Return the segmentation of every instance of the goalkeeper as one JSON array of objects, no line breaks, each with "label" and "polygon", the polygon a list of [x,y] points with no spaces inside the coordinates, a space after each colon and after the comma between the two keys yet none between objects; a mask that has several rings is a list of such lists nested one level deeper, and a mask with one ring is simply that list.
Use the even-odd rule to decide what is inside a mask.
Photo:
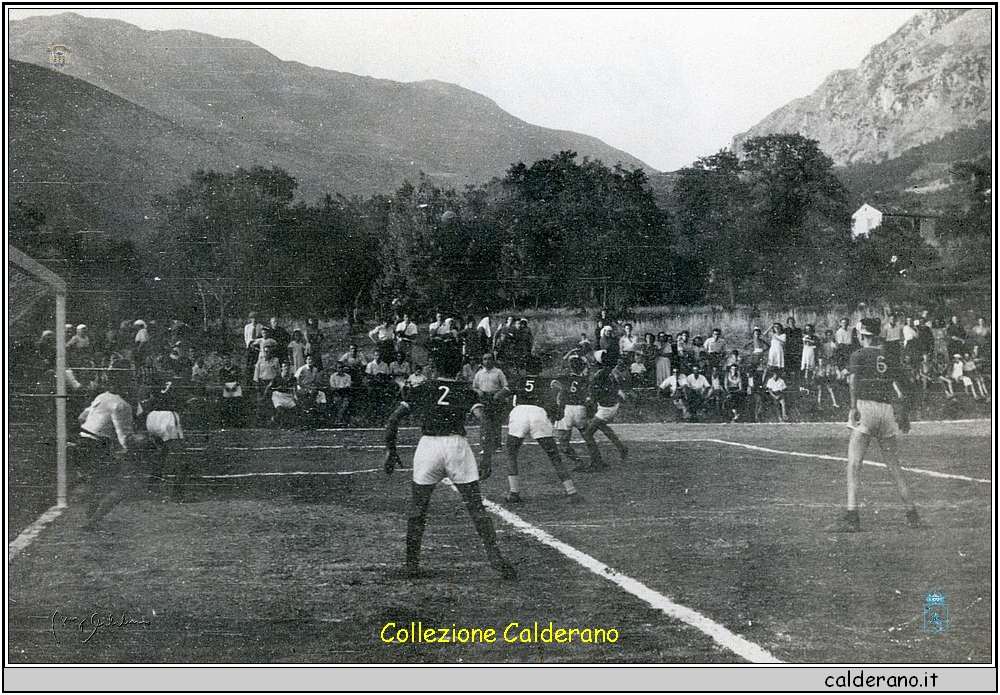
[{"label": "goalkeeper", "polygon": [[489,476],[488,464],[484,460],[484,470],[479,470],[472,450],[465,436],[464,422],[470,410],[481,420],[483,407],[475,402],[476,398],[468,384],[455,379],[462,367],[461,348],[453,340],[434,340],[430,348],[434,377],[413,388],[389,418],[386,428],[386,444],[385,471],[389,475],[400,462],[396,449],[396,438],[400,420],[414,410],[420,419],[422,432],[413,460],[412,495],[407,514],[406,553],[405,575],[411,578],[419,576],[420,551],[428,504],[435,485],[446,477],[455,485],[485,547],[489,563],[506,579],[516,579],[516,570],[502,556],[499,550],[492,521],[484,508],[478,481]]},{"label": "goalkeeper", "polygon": [[852,429],[848,453],[847,478],[847,511],[842,520],[826,530],[838,532],[855,532],[860,530],[860,522],[856,499],[858,473],[870,440],[875,437],[885,454],[887,467],[894,478],[901,498],[906,508],[906,523],[913,528],[920,528],[922,524],[902,473],[896,437],[899,432],[907,433],[910,428],[897,360],[885,353],[881,345],[877,344],[882,322],[877,318],[865,318],[860,321],[857,331],[862,347],[851,355],[849,383],[850,391],[850,412],[848,426]]}]

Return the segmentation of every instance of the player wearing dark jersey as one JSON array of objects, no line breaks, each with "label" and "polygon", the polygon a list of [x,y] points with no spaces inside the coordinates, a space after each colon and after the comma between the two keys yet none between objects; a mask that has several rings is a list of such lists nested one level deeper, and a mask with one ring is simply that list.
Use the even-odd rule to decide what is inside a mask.
[{"label": "player wearing dark jersey", "polygon": [[856,493],[858,472],[870,439],[875,437],[886,456],[886,464],[894,478],[901,498],[907,509],[906,520],[909,526],[919,528],[922,524],[901,471],[901,462],[897,447],[896,434],[909,432],[909,423],[903,410],[903,394],[900,388],[901,375],[897,373],[896,361],[888,358],[881,346],[876,346],[875,341],[881,330],[881,321],[876,318],[865,318],[858,325],[858,334],[862,347],[850,356],[850,412],[848,425],[852,430],[849,446],[847,472],[847,511],[843,519],[827,529],[838,532],[855,532],[860,530],[860,520],[856,505]]},{"label": "player wearing dark jersey", "polygon": [[596,413],[589,421],[582,434],[587,446],[590,459],[589,463],[575,469],[584,472],[596,472],[608,467],[603,461],[595,439],[596,432],[600,429],[618,450],[623,462],[628,455],[628,448],[619,439],[611,428],[609,423],[616,416],[621,402],[625,397],[625,392],[612,372],[613,364],[605,364],[608,360],[604,350],[593,353],[597,370],[589,383],[589,400],[596,405]]},{"label": "player wearing dark jersey", "polygon": [[569,374],[560,377],[553,382],[557,389],[557,402],[562,408],[562,417],[556,423],[556,436],[563,456],[575,462],[580,460],[570,442],[571,435],[574,427],[583,433],[587,422],[586,404],[588,393],[589,379],[586,373],[586,363],[580,356],[572,356],[569,360]]},{"label": "player wearing dark jersey", "polygon": [[556,419],[556,410],[561,409],[556,398],[557,390],[552,388],[555,382],[536,375],[528,375],[522,379],[515,391],[514,404],[509,417],[507,442],[509,491],[505,499],[510,503],[521,503],[518,469],[518,453],[526,436],[531,436],[548,456],[570,499],[576,501],[580,499],[569,473],[559,454],[555,441],[551,419]]},{"label": "player wearing dark jersey", "polygon": [[420,550],[429,501],[435,485],[447,476],[455,486],[485,546],[489,563],[506,579],[516,578],[516,571],[500,554],[492,521],[483,506],[479,485],[480,474],[471,448],[465,437],[465,419],[470,410],[481,418],[482,406],[476,403],[475,395],[467,383],[455,379],[462,366],[461,350],[457,345],[442,340],[431,351],[434,377],[413,389],[390,416],[386,429],[386,454],[384,468],[389,475],[400,461],[395,445],[400,420],[412,412],[419,416],[422,433],[414,457],[411,502],[409,506],[406,539],[406,576],[418,577]]}]

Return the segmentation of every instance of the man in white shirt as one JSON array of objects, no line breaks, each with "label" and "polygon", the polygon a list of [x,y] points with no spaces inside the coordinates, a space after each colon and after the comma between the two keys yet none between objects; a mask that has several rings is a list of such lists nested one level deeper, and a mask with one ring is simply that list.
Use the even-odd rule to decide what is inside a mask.
[{"label": "man in white shirt", "polygon": [[708,355],[709,365],[722,369],[723,363],[727,349],[727,344],[725,340],[721,335],[721,329],[717,328],[713,328],[712,335],[707,338],[704,343],[704,350]]},{"label": "man in white shirt", "polygon": [[625,325],[625,333],[619,338],[619,350],[620,354],[625,355],[631,359],[631,353],[634,352],[638,343],[638,337],[633,334],[633,325],[629,323]]},{"label": "man in white shirt", "polygon": [[701,373],[699,366],[696,364],[691,367],[691,374],[686,377],[682,390],[689,412],[695,414],[704,408],[707,402],[708,396],[711,390],[711,384],[704,374]]},{"label": "man in white shirt", "polygon": [[473,376],[472,387],[478,398],[478,402],[484,406],[480,431],[481,457],[484,470],[491,470],[493,453],[501,448],[501,433],[507,394],[509,393],[507,377],[502,370],[496,367],[494,354],[486,353],[482,359],[483,367]]},{"label": "man in white shirt", "polygon": [[122,495],[116,484],[123,474],[121,453],[127,452],[133,440],[133,409],[121,396],[121,385],[113,377],[106,388],[77,418],[81,424],[79,440],[74,454],[81,472],[89,484],[89,498],[87,504],[87,521],[84,528],[89,531],[114,505]]},{"label": "man in white shirt", "polygon": [[659,389],[671,400],[675,407],[681,411],[683,419],[689,419],[690,414],[683,396],[682,388],[686,382],[686,377],[680,374],[678,367],[672,367],[670,375],[659,384]]}]

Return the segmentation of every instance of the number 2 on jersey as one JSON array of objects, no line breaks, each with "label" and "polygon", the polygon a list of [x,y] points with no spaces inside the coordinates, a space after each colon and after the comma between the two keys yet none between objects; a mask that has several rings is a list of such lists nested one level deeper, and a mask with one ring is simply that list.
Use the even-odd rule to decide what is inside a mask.
[{"label": "number 2 on jersey", "polygon": [[439,390],[443,392],[437,401],[437,404],[443,406],[451,406],[450,401],[446,400],[450,392],[449,386],[439,385]]}]

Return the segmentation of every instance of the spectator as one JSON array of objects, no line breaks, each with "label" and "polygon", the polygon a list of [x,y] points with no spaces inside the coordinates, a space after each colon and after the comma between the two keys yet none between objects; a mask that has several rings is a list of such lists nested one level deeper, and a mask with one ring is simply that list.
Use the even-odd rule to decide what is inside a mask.
[{"label": "spectator", "polygon": [[389,365],[389,374],[398,388],[401,397],[407,379],[412,372],[411,366],[405,355],[401,352],[396,352],[393,360]]},{"label": "spectator", "polygon": [[662,331],[658,336],[657,341],[658,352],[655,361],[655,383],[659,386],[672,372],[672,365],[671,361],[674,355],[673,337]]},{"label": "spectator", "polygon": [[887,359],[893,360],[893,364],[897,365],[901,363],[902,356],[903,336],[903,327],[897,323],[897,318],[895,314],[890,314],[887,321],[882,330],[883,348]]},{"label": "spectator", "polygon": [[292,337],[290,341],[287,345],[287,349],[289,357],[292,374],[297,374],[298,370],[306,364],[306,354],[308,345],[301,330],[296,329],[292,333]]},{"label": "spectator", "polygon": [[287,347],[291,340],[291,336],[287,330],[280,326],[277,317],[273,316],[269,320],[269,325],[271,333],[270,336],[276,343],[277,347],[275,354],[282,364],[288,361],[288,354]]},{"label": "spectator", "polygon": [[689,414],[686,403],[683,397],[683,387],[686,380],[686,377],[680,373],[678,367],[672,367],[670,376],[663,380],[659,385],[658,389],[669,398],[675,407],[681,411],[683,419],[689,419]]},{"label": "spectator", "polygon": [[737,364],[730,364],[727,369],[723,382],[726,406],[732,414],[732,421],[735,422],[740,418],[740,414],[743,410],[745,403],[746,386],[744,378]]},{"label": "spectator", "polygon": [[267,390],[270,394],[271,401],[274,411],[270,423],[280,428],[285,428],[293,424],[293,418],[297,411],[297,403],[295,397],[296,385],[295,377],[291,374],[289,362],[280,364],[280,374],[268,384]]},{"label": "spectator", "polygon": [[624,327],[624,333],[619,339],[619,353],[627,358],[631,360],[633,351],[634,352],[638,344],[638,337],[633,334],[633,327],[631,323],[626,323]]},{"label": "spectator", "polygon": [[647,369],[644,363],[643,356],[636,351],[633,355],[632,363],[629,368],[631,380],[634,386],[647,386]]},{"label": "spectator", "polygon": [[815,377],[817,366],[816,350],[819,342],[819,338],[816,334],[815,327],[811,324],[807,324],[806,328],[802,335],[802,353],[800,363],[800,368],[802,372],[804,381],[808,382]]},{"label": "spectator", "polygon": [[694,364],[691,369],[691,373],[686,377],[684,385],[682,389],[683,397],[687,405],[688,417],[695,415],[704,410],[708,402],[708,397],[711,391],[711,382],[701,373],[701,369],[698,364]]},{"label": "spectator", "polygon": [[835,334],[835,338],[837,345],[836,366],[841,372],[845,372],[848,368],[850,357],[854,347],[853,340],[853,333],[849,327],[847,318],[841,318],[839,322],[839,326]]},{"label": "spectator", "polygon": [[776,322],[769,331],[770,345],[768,356],[767,365],[768,369],[784,369],[785,363],[785,347],[787,339],[787,334],[784,328],[780,323]]},{"label": "spectator", "polygon": [[260,346],[258,340],[263,337],[263,327],[257,320],[257,316],[255,312],[250,312],[247,323],[244,327],[243,335],[246,350],[245,369],[245,374],[252,374],[252,371],[260,357]]},{"label": "spectator", "polygon": [[782,377],[782,368],[777,368],[771,374],[766,383],[765,387],[772,400],[776,403],[780,405],[780,417],[783,422],[788,420],[785,394],[788,386]]},{"label": "spectator", "polygon": [[803,344],[803,331],[796,326],[796,322],[793,316],[789,316],[785,330],[786,339],[784,349],[784,363],[790,365],[791,374],[795,375],[800,366]]},{"label": "spectator", "polygon": [[326,394],[321,388],[321,373],[312,355],[307,355],[304,363],[295,373],[296,389],[295,394],[297,402],[303,410],[303,414],[310,418],[314,423],[322,418],[327,401]]},{"label": "spectator", "polygon": [[135,321],[133,325],[137,329],[133,341],[133,359],[136,365],[141,365],[149,354],[149,349],[148,347],[150,338],[147,323],[141,319]]},{"label": "spectator", "polygon": [[[444,318],[441,312],[437,312],[435,315],[435,320],[429,324],[429,334],[431,338],[437,335],[439,330],[444,327]],[[512,321],[512,317],[508,317],[508,327]]]},{"label": "spectator", "polygon": [[353,383],[351,375],[347,373],[345,361],[338,361],[334,373],[330,375],[329,384],[330,388],[329,395],[330,406],[334,413],[334,424],[339,425],[346,425],[351,401],[351,388]]},{"label": "spectator", "polygon": [[712,328],[712,334],[704,341],[704,350],[708,357],[708,361],[711,366],[721,369],[727,352],[727,345],[725,340],[721,334],[721,329],[717,328]]},{"label": "spectator", "polygon": [[766,356],[769,349],[768,342],[762,334],[762,328],[754,326],[752,330],[751,340],[744,347],[744,353],[748,355],[751,367],[755,371],[761,371],[766,365]]},{"label": "spectator", "polygon": [[220,379],[222,383],[222,394],[220,408],[220,416],[222,427],[239,427],[243,425],[244,404],[243,391],[240,383],[241,377],[241,367],[237,355],[230,355],[220,374]]},{"label": "spectator", "polygon": [[967,337],[966,333],[960,324],[957,316],[952,316],[950,324],[947,326],[946,333],[948,341],[949,350],[952,352],[961,352],[964,348]]}]

